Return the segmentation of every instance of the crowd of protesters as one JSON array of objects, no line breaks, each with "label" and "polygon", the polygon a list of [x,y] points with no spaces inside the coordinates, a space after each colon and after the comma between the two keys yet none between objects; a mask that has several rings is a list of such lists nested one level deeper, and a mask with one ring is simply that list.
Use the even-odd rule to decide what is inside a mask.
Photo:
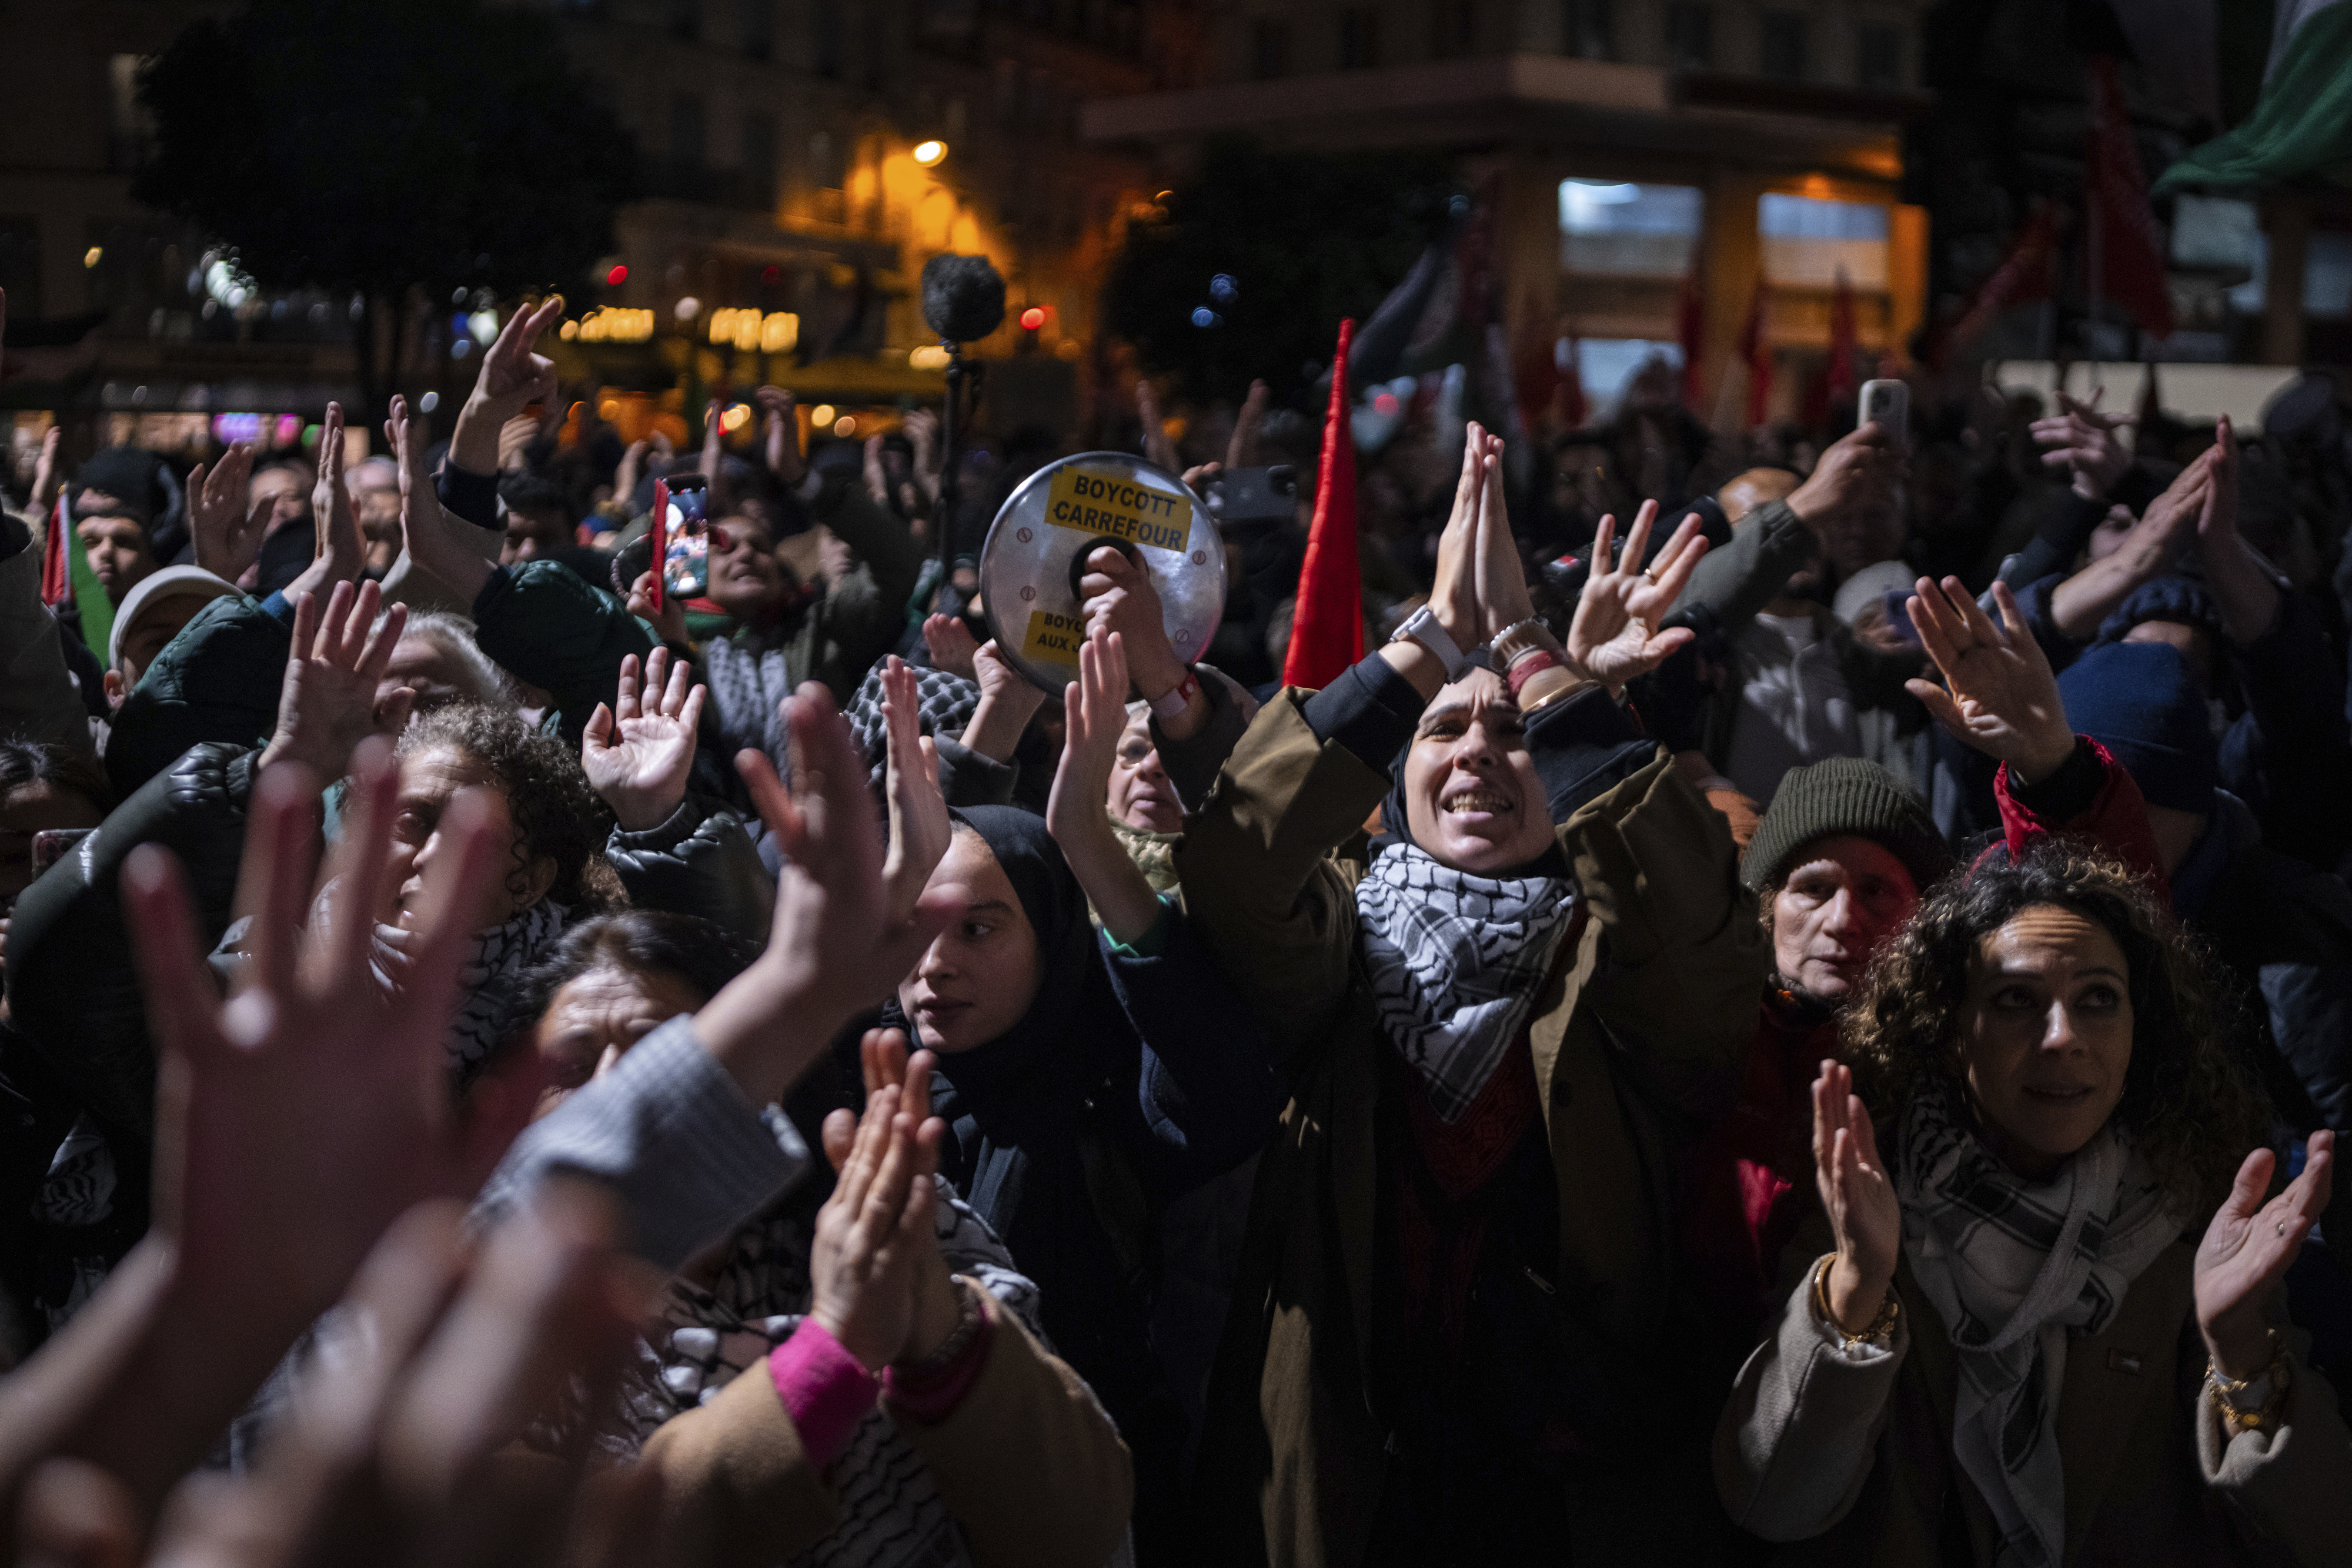
[{"label": "crowd of protesters", "polygon": [[[2352,1128],[2351,716],[2352,453],[2332,393],[2259,437],[1916,382],[1908,423],[1822,440],[1710,434],[1650,366],[1604,425],[1470,420],[1437,377],[1358,455],[1364,658],[1314,689],[1281,684],[1314,496],[1317,431],[1258,386],[1173,444],[1150,394],[1114,438],[1185,478],[1288,464],[1299,511],[1227,534],[1228,609],[1200,664],[1179,658],[1150,575],[1111,549],[1086,559],[1080,679],[1049,695],[994,644],[971,554],[1002,500],[1077,434],[991,430],[953,457],[924,410],[890,438],[804,444],[791,394],[763,387],[739,452],[713,413],[698,454],[572,418],[540,341],[563,310],[554,298],[509,318],[443,443],[395,397],[375,456],[350,467],[340,407],[301,465],[230,446],[190,472],[129,447],[66,464],[54,436],[0,522],[0,1556],[28,1563],[1099,1564],[2337,1563],[2352,1541],[2352,1447],[2332,1380],[2352,1374],[2352,1286],[2325,1229],[2336,1135]],[[708,588],[686,599],[621,569],[669,478],[709,493]]]}]

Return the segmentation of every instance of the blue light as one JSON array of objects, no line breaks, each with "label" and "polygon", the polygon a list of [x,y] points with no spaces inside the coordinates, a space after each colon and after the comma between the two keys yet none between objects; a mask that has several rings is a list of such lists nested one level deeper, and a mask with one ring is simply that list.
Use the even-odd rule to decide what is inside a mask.
[{"label": "blue light", "polygon": [[1194,327],[1204,329],[1213,329],[1222,324],[1222,317],[1207,307],[1197,307],[1192,313],[1191,319]]},{"label": "blue light", "polygon": [[1238,298],[1238,284],[1232,275],[1220,273],[1212,277],[1210,287],[1211,296],[1217,304],[1229,306]]}]

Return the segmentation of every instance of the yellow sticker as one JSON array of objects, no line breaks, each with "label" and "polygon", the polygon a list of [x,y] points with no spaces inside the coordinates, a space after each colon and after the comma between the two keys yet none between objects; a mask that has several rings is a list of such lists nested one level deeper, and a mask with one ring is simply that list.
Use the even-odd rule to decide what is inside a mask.
[{"label": "yellow sticker", "polygon": [[1071,467],[1055,472],[1050,486],[1045,517],[1056,526],[1094,536],[1102,536],[1171,551],[1182,551],[1189,533],[1191,506],[1185,498],[1137,483],[1122,476]]},{"label": "yellow sticker", "polygon": [[1086,621],[1082,615],[1060,613],[1043,610],[1033,611],[1022,645],[1023,656],[1043,663],[1076,664],[1079,649],[1086,637]]}]

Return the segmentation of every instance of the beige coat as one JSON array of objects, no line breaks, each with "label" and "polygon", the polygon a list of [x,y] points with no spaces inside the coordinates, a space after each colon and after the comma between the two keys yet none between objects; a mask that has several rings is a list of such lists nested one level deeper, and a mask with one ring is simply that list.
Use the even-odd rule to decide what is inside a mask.
[{"label": "beige coat", "polygon": [[[1262,1162],[1202,1453],[1203,1514],[1220,1562],[1346,1565],[1364,1560],[1383,1482],[1389,1434],[1370,1373],[1378,1195],[1375,1113],[1388,1051],[1359,958],[1354,888],[1362,868],[1332,857],[1387,793],[1390,779],[1337,743],[1319,742],[1287,692],[1258,714],[1176,854],[1190,914],[1235,987],[1298,1062],[1292,1101]],[[1528,1031],[1560,1214],[1559,1290],[1609,1349],[1630,1363],[1661,1354],[1660,1325],[1670,1322],[1672,1179],[1681,1133],[1727,1105],[1756,1019],[1756,997],[1769,964],[1726,822],[1661,755],[1555,830],[1591,918],[1540,989]],[[1592,1538],[1567,1544],[1580,1561],[1606,1561],[1657,1532],[1647,1492],[1592,1511]],[[1687,1466],[1704,1508],[1704,1455]],[[1653,1455],[1633,1468],[1651,1478],[1664,1469]]]},{"label": "beige coat", "polygon": [[[2352,1559],[2352,1445],[2327,1382],[2297,1360],[2280,1430],[2228,1437],[2201,1390],[2207,1358],[2191,1305],[2192,1243],[2170,1246],[2131,1284],[2116,1319],[2101,1333],[2070,1342],[2058,1398],[2057,1437],[2064,1471],[2067,1568],[2197,1568],[2232,1563],[2338,1564]],[[1895,1284],[1904,1312],[1889,1354],[1858,1364],[1829,1343],[1811,1304],[1811,1269],[1831,1241],[1818,1213],[1783,1260],[1793,1286],[1777,1324],[1744,1366],[1717,1432],[1717,1489],[1736,1521],[1766,1539],[1787,1542],[1776,1563],[1883,1568],[1937,1563],[1990,1568],[1999,1536],[1990,1512],[1951,1454],[1957,1365],[1947,1330],[1904,1263]]]},{"label": "beige coat", "polygon": [[[900,1430],[920,1454],[975,1563],[994,1568],[1102,1568],[1122,1543],[1133,1499],[1133,1470],[1129,1450],[1083,1381],[980,1290],[992,1338],[982,1370],[961,1403],[942,1422],[929,1426],[892,1410]],[[662,1563],[738,1565],[776,1563],[823,1542],[837,1523],[836,1501],[823,1475],[814,1469],[763,1364],[730,1380],[708,1404],[666,1423],[647,1440],[640,1462],[662,1476]]]}]

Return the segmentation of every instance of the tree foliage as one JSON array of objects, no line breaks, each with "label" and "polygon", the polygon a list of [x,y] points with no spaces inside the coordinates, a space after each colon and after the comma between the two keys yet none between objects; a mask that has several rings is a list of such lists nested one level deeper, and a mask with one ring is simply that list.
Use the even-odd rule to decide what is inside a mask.
[{"label": "tree foliage", "polygon": [[[1329,359],[1341,317],[1367,318],[1420,256],[1459,181],[1447,160],[1433,154],[1378,153],[1337,155],[1273,152],[1243,140],[1224,140],[1209,144],[1195,172],[1175,185],[1154,216],[1131,223],[1105,287],[1109,329],[1134,345],[1145,370],[1173,376],[1188,397],[1238,400],[1253,378],[1265,378],[1279,396],[1318,375]],[[1213,279],[1222,276],[1234,282],[1230,298],[1213,295]],[[1213,326],[1195,325],[1194,311],[1206,309],[1218,319]]]},{"label": "tree foliage", "polygon": [[243,269],[266,286],[357,291],[373,302],[402,300],[413,287],[444,298],[457,287],[486,287],[500,294],[576,285],[590,264],[614,248],[613,211],[635,191],[636,153],[631,138],[572,68],[543,15],[468,0],[252,0],[236,15],[193,23],[142,73],[140,96],[154,120],[156,153],[133,187],[137,199],[189,219],[233,248]]}]

